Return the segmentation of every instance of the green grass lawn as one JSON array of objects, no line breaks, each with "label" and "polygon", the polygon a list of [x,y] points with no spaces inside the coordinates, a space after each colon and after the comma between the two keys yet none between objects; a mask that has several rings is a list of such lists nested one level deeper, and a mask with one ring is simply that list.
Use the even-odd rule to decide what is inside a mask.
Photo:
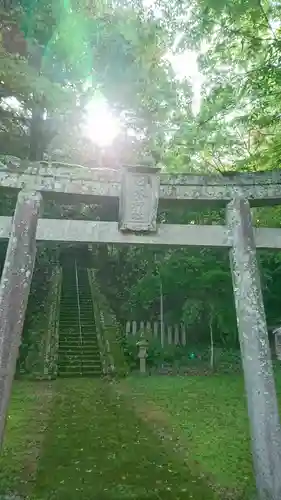
[{"label": "green grass lawn", "polygon": [[[193,499],[211,500],[217,498],[203,477],[199,477],[185,462],[170,442],[163,441],[137,413],[126,397],[120,396],[114,384],[97,380],[59,380],[52,385],[53,395],[48,401],[51,409],[47,428],[38,448],[40,458],[37,462],[37,471],[28,478],[25,473],[26,465],[30,460],[29,453],[24,456],[24,450],[32,436],[27,434],[30,425],[31,413],[37,413],[43,403],[38,400],[38,408],[34,403],[34,397],[27,398],[28,391],[34,392],[32,384],[23,391],[16,384],[10,414],[5,453],[0,464],[2,489],[28,493],[30,498],[38,500],[56,499],[63,500],[91,499],[104,500],[144,499],[179,500]],[[22,479],[20,472],[19,461],[15,455],[17,446],[21,447]],[[28,409],[30,415],[19,419],[15,415],[19,413],[24,416]],[[15,467],[19,473],[16,479],[12,478]],[[20,442],[19,426],[22,427],[22,442]],[[18,403],[21,391],[22,395],[21,407]],[[18,444],[11,444],[15,440]]]},{"label": "green grass lawn", "polygon": [[[165,377],[164,383],[162,377],[152,377],[148,379],[130,378],[122,383],[122,389],[126,392],[133,394],[136,405],[142,414],[148,414],[147,419],[155,427],[159,426],[169,430],[180,442],[184,452],[189,458],[189,462],[194,461],[203,472],[209,476],[218,491],[222,490],[232,498],[251,498],[255,487],[254,483],[250,445],[249,426],[244,389],[243,375],[215,375],[206,377]],[[276,379],[277,391],[281,409],[281,374],[278,372]],[[148,413],[151,404],[153,409]]]},{"label": "green grass lawn", "polygon": [[[161,417],[158,410],[162,410],[162,427],[171,430],[172,434],[178,436],[184,453],[202,469],[203,473],[211,477],[218,490],[227,489],[233,492],[233,497],[248,498],[253,490],[253,477],[248,426],[248,421],[242,376],[223,376],[206,377],[165,377],[164,384],[161,377],[149,378],[148,383],[143,379],[129,379],[121,385],[134,394],[137,407],[143,412],[153,404],[149,419],[154,426],[161,425]],[[156,407],[158,411],[155,419],[154,412]]]},{"label": "green grass lawn", "polygon": [[[208,377],[165,377],[129,378],[121,382],[113,383],[93,379],[59,380],[50,384],[43,383],[15,382],[3,455],[0,459],[0,493],[11,491],[26,495],[32,500],[110,500],[133,499],[183,500],[248,499],[253,489],[253,483],[247,416],[242,377],[225,375]],[[279,394],[281,387],[281,378],[278,382]]]},{"label": "green grass lawn", "polygon": [[20,491],[24,494],[28,494],[30,490],[30,486],[34,481],[36,477],[37,463],[40,452],[41,445],[44,438],[49,417],[52,398],[52,389],[50,384],[33,382],[15,382],[13,388],[13,392],[9,415],[6,427],[4,448],[0,457],[0,494],[9,491]]}]

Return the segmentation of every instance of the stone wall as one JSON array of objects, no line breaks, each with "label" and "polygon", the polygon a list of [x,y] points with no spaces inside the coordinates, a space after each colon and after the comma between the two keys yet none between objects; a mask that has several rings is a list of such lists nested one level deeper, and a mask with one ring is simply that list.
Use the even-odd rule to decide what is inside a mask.
[{"label": "stone wall", "polygon": [[48,284],[48,289],[45,301],[32,320],[29,326],[29,347],[24,366],[26,373],[35,378],[44,379],[49,379],[56,378],[57,374],[57,363],[59,332],[59,312],[62,277],[62,270],[60,266],[55,266],[52,271]]},{"label": "stone wall", "polygon": [[89,269],[88,272],[89,280],[91,288],[96,326],[104,374],[122,377],[126,376],[129,372],[129,370],[122,347],[122,342],[125,337],[124,333],[109,305],[107,300],[100,290],[95,275],[95,269]]}]

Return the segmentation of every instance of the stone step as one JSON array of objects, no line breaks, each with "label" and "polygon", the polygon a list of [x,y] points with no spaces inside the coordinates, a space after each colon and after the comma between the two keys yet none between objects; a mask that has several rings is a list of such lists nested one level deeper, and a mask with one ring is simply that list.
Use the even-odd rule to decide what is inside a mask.
[{"label": "stone step", "polygon": [[[74,334],[80,335],[80,329],[79,325],[76,325],[70,322],[68,324],[66,323],[60,323],[61,330],[62,328],[65,334],[67,329],[69,330],[67,332],[69,335]],[[91,325],[83,325],[82,323],[81,328],[81,333],[84,334],[90,335],[91,334],[96,336],[95,326],[93,324]]]},{"label": "stone step", "polygon": [[99,362],[101,361],[99,352],[93,353],[77,353],[61,352],[61,351],[57,354],[59,355],[59,359],[60,361],[64,360],[64,361],[73,363],[74,362],[83,361]]},{"label": "stone step", "polygon": [[[79,304],[77,298],[76,280],[75,277],[74,268],[71,268],[63,272],[62,296],[61,305],[59,327],[59,376],[67,377],[98,376],[102,376],[102,368],[98,341],[95,326],[95,321],[91,291],[88,281],[88,274],[78,269],[79,297]],[[78,311],[80,311],[80,322],[78,316]]]},{"label": "stone step", "polygon": [[71,344],[88,345],[98,345],[98,343],[97,338],[92,335],[88,335],[86,336],[82,335],[82,339],[81,340],[80,335],[73,335],[69,334],[71,335],[61,335],[60,341],[60,345],[62,343],[64,344],[68,342]]},{"label": "stone step", "polygon": [[59,344],[64,344],[69,342],[70,344],[87,345],[97,345],[98,347],[98,340],[94,337],[92,333],[82,335],[82,340],[79,335],[63,333],[61,333],[61,336],[59,340]]},{"label": "stone step", "polygon": [[101,373],[101,369],[98,369],[90,367],[91,368],[87,367],[83,368],[80,366],[72,366],[74,367],[68,366],[64,366],[66,367],[61,367],[59,371],[59,374],[67,374],[65,373],[72,374],[80,374],[84,372],[100,375]]},{"label": "stone step", "polygon": [[65,372],[62,374],[58,373],[58,376],[64,378],[96,378],[101,376],[103,374],[98,373],[94,373],[90,372],[91,373],[86,372],[80,373],[81,372],[73,373],[69,373]]},{"label": "stone step", "polygon": [[65,354],[72,355],[76,355],[83,356],[83,355],[95,357],[100,355],[99,349],[86,349],[88,348],[82,349],[76,348],[70,347],[72,348],[63,347],[61,348],[59,348],[59,353],[62,355],[67,355]]},{"label": "stone step", "polygon": [[59,352],[60,356],[69,357],[76,357],[83,358],[83,356],[87,357],[88,358],[98,359],[100,358],[100,354],[98,349],[94,350],[90,350],[84,349],[86,350],[76,349],[59,349]]},{"label": "stone step", "polygon": [[[69,327],[70,331],[75,329],[76,330],[78,326],[78,333],[80,333],[80,327],[79,323],[74,323],[70,320],[69,319],[66,321],[60,321],[60,323],[59,323],[61,327]],[[95,330],[95,326],[93,322],[90,322],[86,323],[82,321],[81,325],[81,329],[83,328],[91,331],[95,333],[96,334]],[[71,326],[72,324],[72,328]]]},{"label": "stone step", "polygon": [[59,354],[60,358],[67,358],[86,359],[100,359],[100,353],[97,351],[93,352],[77,351],[77,352],[65,350],[59,350]]},{"label": "stone step", "polygon": [[59,345],[60,347],[79,348],[99,349],[99,345],[95,339],[84,341],[81,342],[80,339],[72,339],[66,338],[60,340]]},{"label": "stone step", "polygon": [[62,335],[59,341],[59,345],[66,344],[73,345],[98,346],[98,342],[96,338],[91,335],[92,336],[89,335],[86,339],[85,336],[82,336],[82,340],[81,341],[80,336]]},{"label": "stone step", "polygon": [[66,339],[64,342],[60,342],[59,345],[60,348],[65,349],[71,349],[76,350],[74,349],[85,350],[95,350],[99,351],[99,347],[97,343],[96,342],[88,343],[72,342],[71,342]]},{"label": "stone step", "polygon": [[100,368],[101,364],[100,360],[95,360],[92,362],[85,361],[85,363],[83,363],[81,359],[77,360],[77,359],[70,360],[70,361],[66,358],[64,358],[61,360],[60,369],[66,369],[68,366],[72,371],[75,367],[79,367],[78,368],[84,365],[90,366],[94,369]]},{"label": "stone step", "polygon": [[65,339],[65,341],[59,343],[59,347],[65,349],[65,348],[69,349],[73,349],[73,350],[77,349],[81,350],[95,350],[99,351],[99,347],[97,343],[97,342],[80,343],[80,341],[76,342],[72,342],[68,340],[70,339]]},{"label": "stone step", "polygon": [[88,370],[91,370],[97,372],[97,371],[101,371],[101,363],[67,363],[61,362],[60,364],[60,368],[59,368],[61,372],[64,371],[81,371],[83,367]]},{"label": "stone step", "polygon": [[[75,316],[74,314],[72,319],[71,315],[65,315],[60,318],[60,324],[70,323],[74,323],[73,322],[75,318],[75,324],[79,324],[78,317],[76,320],[76,314]],[[89,326],[94,326],[94,320],[93,318],[86,315],[85,316],[81,315],[80,317],[81,321],[80,321],[82,324],[85,323]]]},{"label": "stone step", "polygon": [[[72,334],[80,336],[80,330],[79,325],[74,325],[68,324],[70,325],[64,324],[60,324],[61,328],[61,331],[65,334],[71,335]],[[94,325],[81,325],[81,331],[82,335],[87,335],[87,336],[91,335],[96,336],[95,328]]]},{"label": "stone step", "polygon": [[64,372],[58,373],[58,376],[61,377],[65,378],[67,377],[71,378],[90,377],[99,377],[103,374],[91,371],[86,370],[79,372],[81,371],[77,370],[74,372]]},{"label": "stone step", "polygon": [[98,350],[92,351],[94,350],[89,351],[85,350],[84,351],[80,350],[65,350],[67,349],[61,350],[60,348],[59,353],[59,355],[62,357],[67,357],[78,358],[82,359],[84,355],[86,358],[99,359],[100,359],[100,354]]},{"label": "stone step", "polygon": [[66,341],[64,342],[59,344],[59,348],[64,349],[80,350],[93,351],[99,351],[99,347],[97,343],[85,344],[76,343],[72,342],[72,343]]},{"label": "stone step", "polygon": [[97,371],[101,371],[101,364],[84,363],[82,363],[81,366],[82,366],[82,370],[97,372]]},{"label": "stone step", "polygon": [[86,377],[93,378],[101,377],[102,376],[102,372],[97,373],[97,372],[90,371],[86,370],[83,370],[82,375],[82,377]]}]

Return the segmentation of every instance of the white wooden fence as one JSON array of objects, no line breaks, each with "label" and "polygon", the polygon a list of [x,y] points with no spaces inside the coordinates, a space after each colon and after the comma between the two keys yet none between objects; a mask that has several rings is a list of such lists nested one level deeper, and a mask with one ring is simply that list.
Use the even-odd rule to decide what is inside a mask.
[{"label": "white wooden fence", "polygon": [[141,322],[133,321],[127,321],[125,329],[126,336],[135,336],[141,332],[149,332],[157,339],[163,344],[174,345],[186,345],[187,339],[186,328],[184,324],[177,324],[173,325],[163,324],[163,338],[161,338],[161,322],[149,322],[139,321]]}]

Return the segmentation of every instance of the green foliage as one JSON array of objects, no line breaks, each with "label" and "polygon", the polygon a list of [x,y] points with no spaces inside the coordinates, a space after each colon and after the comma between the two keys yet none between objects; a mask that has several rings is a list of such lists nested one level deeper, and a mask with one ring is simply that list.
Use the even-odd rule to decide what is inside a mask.
[{"label": "green foliage", "polygon": [[[102,291],[106,296],[120,323],[124,325],[127,320],[146,321],[160,321],[160,277],[162,282],[164,318],[165,324],[178,324],[182,322],[189,326],[188,342],[210,344],[210,321],[212,321],[214,341],[215,346],[238,348],[238,340],[233,292],[228,252],[208,249],[178,249],[160,250],[147,247],[109,248],[106,253],[97,252],[94,257],[97,275]],[[279,252],[261,251],[259,255],[263,292],[269,329],[280,322],[280,297],[278,292],[280,285],[280,256]],[[278,209],[274,220],[274,210],[263,209],[256,213],[261,225],[270,225],[270,219],[278,224]]]},{"label": "green foliage", "polygon": [[[2,132],[10,139],[8,144],[3,142],[6,154],[17,154],[22,157],[27,156],[26,142],[34,140],[31,133],[29,140],[29,129],[38,135],[40,130],[40,150],[34,157],[41,160],[44,153],[54,153],[50,137],[60,136],[59,148],[63,157],[78,156],[78,163],[85,163],[86,159],[99,163],[102,155],[109,163],[113,152],[117,163],[124,161],[135,154],[134,140],[125,130],[120,133],[118,148],[104,153],[93,146],[83,136],[80,126],[84,116],[85,105],[98,93],[102,93],[108,100],[111,108],[120,114],[130,128],[136,130],[143,139],[138,141],[144,147],[155,148],[156,143],[164,142],[164,136],[160,123],[171,119],[169,102],[176,102],[178,92],[170,75],[170,65],[163,56],[172,42],[166,27],[153,16],[149,16],[143,6],[136,0],[133,6],[100,2],[94,4],[85,0],[69,3],[50,0],[31,2],[21,1],[16,3],[16,8],[2,8],[0,47],[0,77],[3,87],[0,97]],[[14,106],[7,117],[2,109],[8,97],[16,98],[24,108],[20,119]]]},{"label": "green foliage", "polygon": [[[155,368],[159,368],[165,364],[166,365],[174,367],[175,366],[179,367],[180,365],[185,366],[188,364],[188,357],[190,346],[187,347],[183,346],[168,345],[162,348],[160,341],[151,335],[146,335],[148,342],[147,356],[146,361],[148,369]],[[139,350],[137,344],[141,337],[141,333],[133,337],[131,336],[123,340],[123,348],[131,370],[139,370],[139,361],[138,354]]]},{"label": "green foliage", "polygon": [[[196,120],[199,132],[194,143],[201,164],[206,163],[219,170],[223,170],[227,167],[254,170],[269,168],[280,168],[280,121],[279,117],[280,73],[277,62],[280,58],[280,43],[279,38],[281,10],[279,4],[262,1],[232,2],[207,0],[203,1],[192,0],[190,7],[189,17],[185,24],[184,34],[181,41],[181,48],[197,48],[199,55],[198,61],[203,80],[202,95],[202,105]],[[182,10],[187,3],[183,1]]]},{"label": "green foliage", "polygon": [[132,247],[127,249],[116,249],[102,257],[98,252],[96,259],[97,275],[103,291],[123,325],[127,320],[146,321],[160,321],[160,278],[162,283],[163,295],[164,323],[169,324],[178,324],[182,322],[189,326],[193,338],[197,334],[199,343],[209,343],[209,326],[211,317],[213,323],[215,344],[237,345],[237,335],[232,286],[227,252],[220,252],[208,249],[195,250],[191,249],[171,249],[163,251],[150,248],[136,248]]},{"label": "green foliage", "polygon": [[[71,2],[44,1],[28,2],[21,0],[1,10],[0,78],[4,85],[4,97],[15,96],[24,106],[26,127],[21,126],[14,111],[6,121],[2,131],[14,137],[9,147],[20,150],[21,140],[24,153],[29,121],[27,115],[35,104],[46,110],[49,118],[56,122],[55,135],[62,134],[60,142],[63,155],[76,154],[85,161],[85,150],[99,162],[100,153],[82,138],[77,123],[82,120],[84,106],[97,91],[106,96],[112,109],[123,116],[127,125],[138,133],[139,139],[135,140],[123,131],[114,147],[102,153],[105,162],[119,164],[129,159],[136,161],[136,151],[147,149],[169,170],[204,171],[223,171],[228,168],[255,169],[279,167],[280,147],[280,121],[279,117],[280,75],[278,62],[280,58],[280,5],[266,1],[228,2],[224,0],[160,1],[150,9],[137,0],[117,4],[100,1],[93,3],[86,0]],[[171,56],[181,56],[187,50],[196,51],[202,83],[201,94],[201,108],[196,116],[192,110],[192,86],[188,75],[194,73],[188,53],[182,63],[186,68],[186,79],[182,80],[175,75],[170,63]],[[67,135],[76,138],[74,147]]]},{"label": "green foliage", "polygon": [[[199,341],[193,343],[189,341],[186,346],[170,344],[172,345],[165,344],[162,348],[160,340],[156,338],[150,333],[146,331],[145,336],[148,342],[146,363],[148,371],[165,372],[176,374],[187,373],[195,374],[210,373],[210,346]],[[225,373],[233,373],[241,371],[241,358],[239,349],[228,347],[214,347],[214,368],[216,372]],[[122,343],[127,362],[132,372],[139,371],[138,342],[143,336],[141,332],[133,336],[127,336]]]}]

